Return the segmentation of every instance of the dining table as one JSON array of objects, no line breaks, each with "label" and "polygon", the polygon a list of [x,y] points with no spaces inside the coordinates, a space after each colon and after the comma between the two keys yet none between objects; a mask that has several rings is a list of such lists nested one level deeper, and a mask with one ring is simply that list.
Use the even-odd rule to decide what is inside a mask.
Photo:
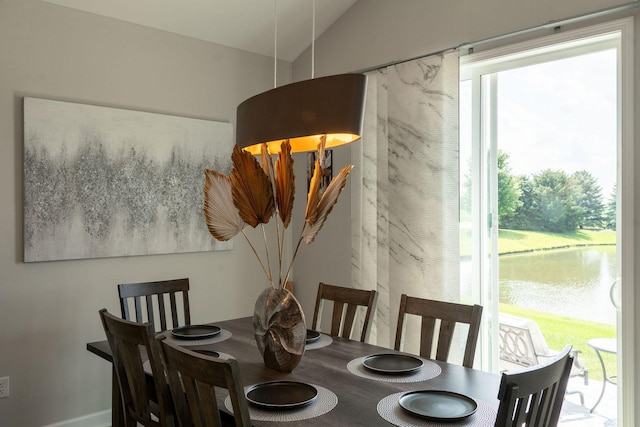
[{"label": "dining table", "polygon": [[[303,426],[307,427],[320,426],[388,426],[393,425],[405,427],[468,426],[493,427],[499,402],[497,396],[501,377],[497,374],[464,367],[456,364],[419,358],[424,364],[417,370],[400,374],[372,370],[363,365],[363,360],[370,356],[389,355],[410,355],[380,346],[339,337],[322,334],[318,341],[307,345],[300,363],[290,373],[277,371],[266,367],[254,339],[252,316],[212,323],[223,331],[218,337],[180,341],[190,349],[215,351],[222,357],[234,357],[238,362],[243,385],[247,391],[254,385],[275,381],[286,381],[311,385],[318,390],[317,399],[305,407],[288,410],[270,410],[249,405],[253,426]],[[399,406],[400,399],[424,393],[465,398],[474,404],[474,413],[458,420],[444,424],[437,418],[418,416],[408,410],[410,405]],[[87,343],[87,350],[111,363],[112,354],[107,340]],[[220,395],[220,409],[232,412],[229,400]],[[118,408],[113,408],[113,425],[118,426],[120,421]],[[118,399],[117,382],[112,380],[114,407]],[[167,330],[165,339],[171,339],[171,333]]]}]

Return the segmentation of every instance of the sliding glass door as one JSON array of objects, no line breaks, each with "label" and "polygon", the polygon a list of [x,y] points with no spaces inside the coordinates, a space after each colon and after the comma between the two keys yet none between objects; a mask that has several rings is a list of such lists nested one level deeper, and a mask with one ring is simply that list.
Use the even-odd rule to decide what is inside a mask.
[{"label": "sliding glass door", "polygon": [[[609,28],[582,30],[462,58],[460,90],[460,213],[461,289],[486,308],[479,350],[482,367],[497,372],[504,369],[508,357],[504,325],[513,321],[539,326],[543,342],[550,351],[562,348],[561,343],[570,343],[583,352],[580,359],[587,359],[593,380],[603,381],[599,361],[589,338],[608,338],[621,349],[617,328],[622,315],[620,302],[622,268],[621,245],[624,223],[620,221],[623,201],[618,191],[622,174],[621,29]],[[610,371],[618,369],[616,355],[610,356],[604,363]],[[615,391],[612,387],[614,400],[601,403],[600,412],[613,403],[612,417],[616,418]]]}]

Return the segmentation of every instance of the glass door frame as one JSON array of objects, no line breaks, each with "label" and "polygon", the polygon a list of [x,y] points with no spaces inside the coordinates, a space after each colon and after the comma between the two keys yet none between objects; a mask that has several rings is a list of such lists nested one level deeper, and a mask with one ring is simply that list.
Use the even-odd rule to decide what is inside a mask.
[{"label": "glass door frame", "polygon": [[627,18],[571,31],[461,57],[460,81],[471,79],[472,83],[472,196],[472,298],[485,307],[478,351],[478,359],[482,369],[497,372],[498,344],[498,324],[499,293],[497,277],[498,259],[491,254],[498,254],[497,191],[489,191],[497,186],[497,166],[497,151],[495,98],[496,81],[490,76],[498,71],[534,63],[558,59],[613,46],[618,50],[618,69],[617,214],[617,236],[618,270],[621,283],[620,289],[622,305],[618,311],[617,337],[618,341],[618,418],[625,420],[624,425],[634,425],[635,385],[634,349],[635,345],[634,302],[634,234],[633,147],[634,132],[633,73],[633,18]]}]

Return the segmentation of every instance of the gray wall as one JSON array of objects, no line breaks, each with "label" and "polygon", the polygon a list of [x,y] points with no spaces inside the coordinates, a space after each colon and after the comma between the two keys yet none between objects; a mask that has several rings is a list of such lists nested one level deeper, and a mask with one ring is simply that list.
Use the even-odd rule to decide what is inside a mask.
[{"label": "gray wall", "polygon": [[[8,427],[42,426],[110,409],[110,365],[85,350],[86,342],[105,339],[97,312],[102,306],[119,315],[116,283],[187,277],[191,279],[192,322],[199,323],[251,315],[255,298],[267,284],[246,243],[238,239],[232,251],[34,263],[22,263],[22,97],[30,96],[229,122],[235,122],[235,108],[246,98],[273,86],[273,61],[269,58],[57,6],[37,0],[0,0],[0,201],[0,376],[10,376],[11,397],[0,400],[0,425]],[[291,80],[291,65],[282,63],[280,81]]]}]

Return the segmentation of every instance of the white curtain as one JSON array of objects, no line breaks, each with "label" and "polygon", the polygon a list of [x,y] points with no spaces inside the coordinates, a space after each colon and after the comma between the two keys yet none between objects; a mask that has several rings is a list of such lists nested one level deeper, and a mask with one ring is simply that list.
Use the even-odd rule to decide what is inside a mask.
[{"label": "white curtain", "polygon": [[[382,68],[368,73],[366,110],[362,143],[352,145],[352,161],[356,166],[352,184],[352,282],[357,288],[378,289],[379,295],[370,341],[388,347],[393,346],[398,311],[401,294],[450,301],[459,301],[459,257],[458,216],[459,212],[458,121],[458,105],[459,65],[458,54],[454,52],[422,58]],[[406,327],[404,351],[417,352],[419,341],[418,325],[416,321]]]}]

